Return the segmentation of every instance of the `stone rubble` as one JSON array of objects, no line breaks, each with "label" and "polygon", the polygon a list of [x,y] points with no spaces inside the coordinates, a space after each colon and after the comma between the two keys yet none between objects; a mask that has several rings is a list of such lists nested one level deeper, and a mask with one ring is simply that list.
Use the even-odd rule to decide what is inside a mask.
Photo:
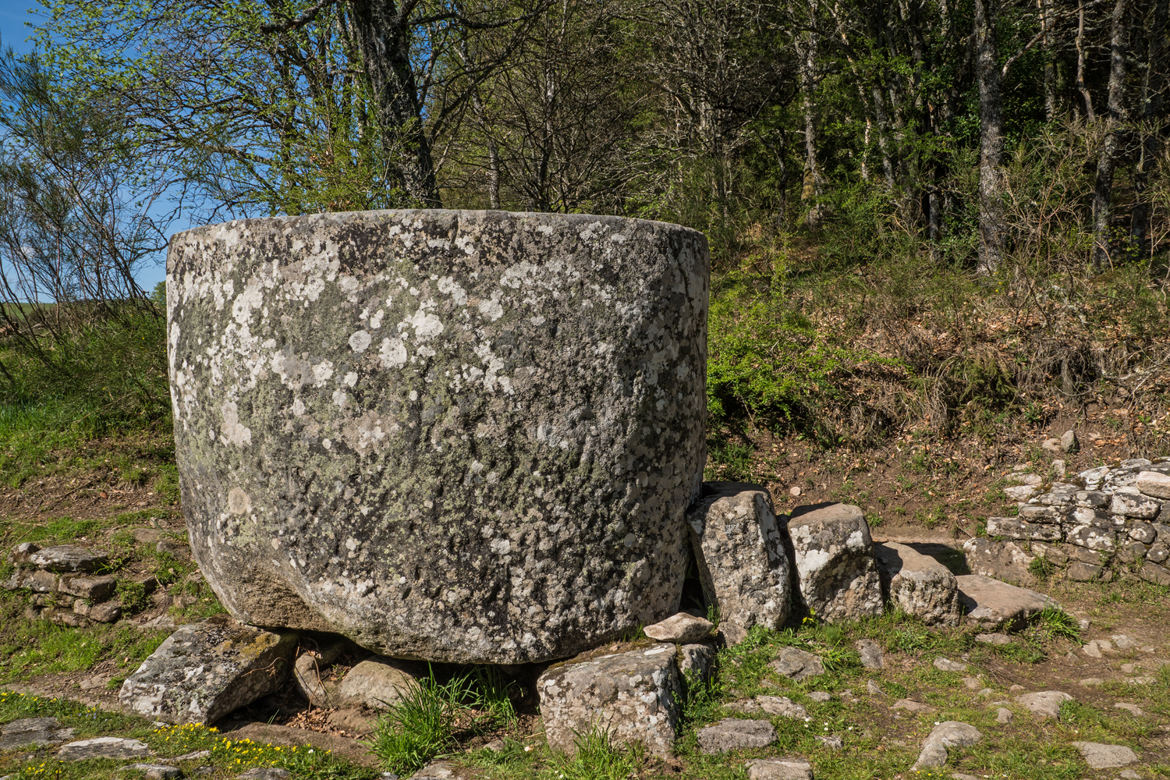
[{"label": "stone rubble", "polygon": [[788,517],[787,532],[794,550],[794,562],[798,573],[800,596],[808,610],[826,622],[854,619],[881,614],[884,606],[881,584],[875,560],[869,526],[860,507],[844,504],[835,504],[819,508],[807,508]]},{"label": "stone rubble", "polygon": [[698,730],[696,735],[700,751],[705,754],[722,753],[742,749],[767,747],[777,742],[777,734],[771,723],[765,720],[753,720],[730,718],[726,718]]},{"label": "stone rubble", "polygon": [[914,765],[913,770],[937,768],[945,765],[948,759],[949,749],[957,747],[967,747],[975,744],[982,739],[982,734],[974,727],[968,724],[956,721],[947,721],[936,725],[924,743],[919,757]]}]

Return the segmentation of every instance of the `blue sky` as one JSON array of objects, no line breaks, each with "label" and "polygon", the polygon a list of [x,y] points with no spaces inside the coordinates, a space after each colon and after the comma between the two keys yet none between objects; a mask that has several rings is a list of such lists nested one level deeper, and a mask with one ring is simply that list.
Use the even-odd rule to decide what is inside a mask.
[{"label": "blue sky", "polygon": [[[19,52],[28,51],[31,47],[27,40],[32,32],[28,24],[35,23],[41,12],[34,0],[0,0],[0,40],[5,48],[10,47]],[[165,278],[165,264],[160,256],[158,262],[143,265],[136,275],[139,285],[148,292]]]}]

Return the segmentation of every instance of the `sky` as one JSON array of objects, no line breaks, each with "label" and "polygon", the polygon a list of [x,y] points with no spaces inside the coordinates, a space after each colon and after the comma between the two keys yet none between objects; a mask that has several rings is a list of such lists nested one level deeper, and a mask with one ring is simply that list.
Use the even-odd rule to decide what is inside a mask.
[{"label": "sky", "polygon": [[[18,52],[30,51],[31,46],[27,39],[32,35],[29,25],[36,22],[38,16],[42,13],[34,0],[0,0],[0,40],[5,48],[11,47]],[[143,264],[135,275],[139,285],[149,293],[161,281],[165,278],[165,259],[160,257],[157,262]]]}]

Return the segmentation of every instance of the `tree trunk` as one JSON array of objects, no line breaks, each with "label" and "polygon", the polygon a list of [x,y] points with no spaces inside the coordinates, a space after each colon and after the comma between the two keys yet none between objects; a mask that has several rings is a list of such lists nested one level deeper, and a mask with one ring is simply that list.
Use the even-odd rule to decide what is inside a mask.
[{"label": "tree trunk", "polygon": [[808,5],[810,29],[798,38],[797,44],[799,61],[799,72],[804,124],[805,158],[802,201],[807,209],[807,224],[814,229],[819,225],[821,216],[819,201],[823,193],[823,181],[818,160],[814,102],[816,82],[817,39],[815,29],[817,13],[817,0],[810,0]]},{"label": "tree trunk", "polygon": [[1094,236],[1092,262],[1098,270],[1110,264],[1111,245],[1110,236],[1112,217],[1113,180],[1119,152],[1121,125],[1125,118],[1124,91],[1128,0],[1115,0],[1111,22],[1110,65],[1105,133],[1099,154],[1094,190],[1093,209]]},{"label": "tree trunk", "polygon": [[410,59],[410,36],[409,21],[405,12],[396,7],[394,0],[347,0],[350,20],[349,31],[361,56],[361,64],[377,115],[378,129],[383,139],[383,152],[387,157],[386,166],[396,169],[390,178],[397,179],[406,200],[413,205],[438,208],[441,204],[435,177],[430,141],[426,136],[415,78]]},{"label": "tree trunk", "polygon": [[1162,142],[1161,128],[1165,115],[1165,92],[1168,86],[1167,71],[1170,66],[1166,41],[1170,19],[1170,0],[1157,0],[1148,24],[1142,25],[1145,38],[1145,53],[1141,83],[1140,115],[1141,121],[1140,140],[1133,178],[1135,204],[1131,222],[1131,238],[1136,252],[1147,256],[1152,250],[1149,237],[1152,206],[1148,194],[1150,172],[1160,153]]},{"label": "tree trunk", "polygon": [[1053,122],[1056,115],[1056,79],[1053,42],[1054,26],[1054,11],[1053,4],[1054,0],[1036,0],[1040,19],[1042,39],[1041,43],[1044,60],[1043,83],[1044,93],[1045,115],[1046,122]]},{"label": "tree trunk", "polygon": [[1002,167],[1003,137],[1001,87],[1001,73],[996,61],[994,32],[995,16],[994,0],[974,0],[974,27],[975,61],[979,92],[980,114],[979,211],[980,244],[977,270],[982,273],[993,273],[1002,262],[1004,237],[1002,194],[1004,185]]},{"label": "tree trunk", "polygon": [[1075,48],[1077,57],[1076,64],[1076,73],[1075,77],[1077,89],[1080,93],[1084,102],[1085,118],[1091,123],[1095,121],[1095,114],[1091,95],[1086,86],[1085,79],[1085,23],[1084,0],[1082,0],[1078,5],[1078,23],[1077,34],[1075,38]]}]

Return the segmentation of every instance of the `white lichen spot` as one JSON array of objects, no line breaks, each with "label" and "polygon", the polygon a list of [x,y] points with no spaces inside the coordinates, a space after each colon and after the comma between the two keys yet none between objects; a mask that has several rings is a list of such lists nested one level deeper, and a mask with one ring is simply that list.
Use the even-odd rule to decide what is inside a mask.
[{"label": "white lichen spot", "polygon": [[455,238],[454,243],[456,247],[463,251],[467,255],[473,255],[475,250],[474,244],[470,236],[464,235],[460,235]]},{"label": "white lichen spot", "polygon": [[533,326],[538,327],[542,326],[546,321],[545,317],[537,315],[537,316],[531,317],[529,321]]},{"label": "white lichen spot", "polygon": [[380,329],[385,313],[384,309],[380,309],[372,315],[369,320],[369,327],[374,330]]},{"label": "white lichen spot", "polygon": [[291,406],[292,413],[296,416],[302,416],[304,413],[306,408],[304,402],[299,398],[295,398]]},{"label": "white lichen spot", "polygon": [[343,410],[347,407],[349,399],[348,394],[340,388],[335,390],[332,396],[332,401],[338,408]]},{"label": "white lichen spot", "polygon": [[356,372],[348,372],[345,376],[343,380],[344,384],[349,387],[354,387],[358,380],[358,376]]},{"label": "white lichen spot", "polygon": [[261,308],[263,301],[263,294],[261,286],[252,281],[235,300],[232,306],[232,315],[234,320],[241,325],[245,324],[252,314],[253,310]]},{"label": "white lichen spot", "polygon": [[229,492],[227,498],[228,512],[233,515],[243,515],[248,513],[251,509],[250,497],[245,491],[238,487],[233,487]]},{"label": "white lichen spot", "polygon": [[383,367],[387,369],[399,368],[406,364],[408,356],[406,348],[403,342],[397,338],[387,338],[382,341],[379,353],[380,360]]},{"label": "white lichen spot", "polygon": [[332,445],[332,441],[327,438],[322,440],[322,445],[325,450],[331,450]]},{"label": "white lichen spot", "polygon": [[407,323],[414,328],[417,337],[421,339],[426,339],[433,338],[441,334],[444,330],[444,326],[441,320],[433,314],[427,311],[425,306],[420,309],[407,319]]},{"label": "white lichen spot", "polygon": [[510,541],[506,539],[496,539],[490,543],[490,548],[492,552],[498,555],[506,555],[510,550]]},{"label": "white lichen spot", "polygon": [[338,285],[342,292],[348,296],[356,291],[359,286],[359,282],[355,277],[347,275],[341,275],[338,280]]},{"label": "white lichen spot", "polygon": [[313,382],[316,387],[327,382],[332,378],[334,371],[332,361],[326,360],[312,367]]},{"label": "white lichen spot", "polygon": [[438,280],[438,290],[442,293],[449,296],[457,305],[462,306],[467,302],[467,296],[465,291],[453,278],[445,276]]},{"label": "white lichen spot", "polygon": [[371,334],[364,330],[359,330],[350,335],[348,342],[350,347],[354,352],[359,353],[364,352],[369,346],[372,340]]},{"label": "white lichen spot", "polygon": [[498,299],[493,297],[489,300],[480,301],[478,308],[479,313],[492,322],[499,320],[503,315],[503,309]]},{"label": "white lichen spot", "polygon": [[222,422],[221,427],[221,435],[229,442],[241,447],[251,445],[251,430],[239,422],[238,407],[235,401],[224,401],[221,407]]}]

